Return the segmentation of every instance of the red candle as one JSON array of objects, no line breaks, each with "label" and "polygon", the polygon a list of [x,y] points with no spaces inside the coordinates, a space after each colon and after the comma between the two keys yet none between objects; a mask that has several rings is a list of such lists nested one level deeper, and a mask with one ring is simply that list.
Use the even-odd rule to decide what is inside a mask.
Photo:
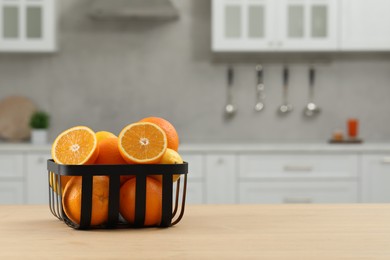
[{"label": "red candle", "polygon": [[356,138],[358,134],[358,126],[359,122],[358,119],[353,118],[349,118],[347,122],[348,134],[350,138]]}]

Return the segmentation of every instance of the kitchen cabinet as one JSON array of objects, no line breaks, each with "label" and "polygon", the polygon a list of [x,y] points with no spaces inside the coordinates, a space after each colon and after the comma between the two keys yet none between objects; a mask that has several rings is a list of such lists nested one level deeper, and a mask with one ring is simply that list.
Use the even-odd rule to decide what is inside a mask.
[{"label": "kitchen cabinet", "polygon": [[205,172],[206,178],[206,185],[207,203],[214,204],[219,204],[236,203],[236,156],[233,154],[208,154],[206,157],[206,168]]},{"label": "kitchen cabinet", "polygon": [[0,52],[52,52],[56,50],[56,17],[55,0],[0,0]]},{"label": "kitchen cabinet", "polygon": [[25,194],[24,190],[23,183],[22,181],[1,181],[0,184],[0,204],[23,204],[25,200],[24,199]]},{"label": "kitchen cabinet", "polygon": [[239,156],[240,167],[239,176],[239,203],[349,203],[358,202],[358,156],[354,154],[327,154],[287,153],[286,152],[274,154],[243,154]]},{"label": "kitchen cabinet", "polygon": [[356,181],[343,181],[302,181],[296,182],[286,181],[270,182],[272,181],[247,182],[249,181],[240,182],[239,191],[239,203],[278,203],[276,204],[285,203],[354,203],[358,202],[358,186]]},{"label": "kitchen cabinet", "polygon": [[[204,156],[200,153],[196,153],[180,152],[181,157],[185,161],[190,162],[189,167],[189,171],[187,177],[187,185],[186,200],[186,204],[201,204],[205,202],[204,175]],[[176,184],[173,191],[176,192]]]},{"label": "kitchen cabinet", "polygon": [[212,5],[212,49],[217,52],[232,51],[333,51],[338,48],[338,22],[339,18],[338,11],[338,0],[314,0],[310,1],[306,0],[213,0]]},{"label": "kitchen cabinet", "polygon": [[47,204],[49,199],[48,184],[47,163],[47,159],[51,158],[50,152],[35,152],[26,154],[26,194],[27,192],[26,200],[27,204]]},{"label": "kitchen cabinet", "polygon": [[345,51],[390,51],[390,30],[387,28],[390,23],[390,16],[388,15],[390,8],[390,1],[386,0],[373,0],[369,1],[363,0],[343,0],[342,2],[341,31],[341,49]]},{"label": "kitchen cabinet", "polygon": [[24,189],[24,171],[23,167],[24,163],[24,159],[22,155],[18,153],[1,152],[0,155],[0,204],[20,204],[24,203],[25,192]]},{"label": "kitchen cabinet", "polygon": [[362,195],[362,201],[370,203],[386,203],[390,202],[390,153],[383,154],[363,155],[362,160],[362,179],[361,183]]},{"label": "kitchen cabinet", "polygon": [[212,47],[213,51],[249,51],[266,50],[275,48],[273,41],[276,37],[273,22],[276,9],[276,0],[244,0],[212,0]]}]

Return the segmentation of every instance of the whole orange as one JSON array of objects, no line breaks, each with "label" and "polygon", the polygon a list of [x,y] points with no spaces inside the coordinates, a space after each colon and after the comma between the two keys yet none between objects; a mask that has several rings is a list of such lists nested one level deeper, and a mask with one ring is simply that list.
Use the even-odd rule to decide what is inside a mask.
[{"label": "whole orange", "polygon": [[[147,226],[159,225],[161,221],[162,203],[162,186],[160,182],[150,177],[146,177],[146,197],[145,218],[144,225]],[[132,178],[123,184],[120,190],[120,212],[124,219],[130,223],[134,224],[135,214],[135,200],[136,178]]]},{"label": "whole orange", "polygon": [[[111,137],[109,138],[103,139],[98,142],[99,152],[99,154],[95,162],[95,164],[128,164],[123,158],[120,153],[118,147],[118,138],[116,137]],[[121,179],[121,184],[122,184],[127,180],[131,178],[133,176],[126,176],[124,175],[120,177]]]},{"label": "whole orange", "polygon": [[[90,222],[92,226],[104,224],[108,220],[109,184],[109,178],[106,176],[94,176],[93,179],[92,204],[91,222]],[[70,220],[77,224],[80,224],[81,213],[82,181],[82,177],[75,176],[68,182],[65,188],[62,199],[63,208],[65,213]]]},{"label": "whole orange", "polygon": [[163,118],[157,117],[148,117],[140,120],[140,122],[148,122],[153,123],[157,125],[161,128],[162,128],[165,133],[167,137],[168,145],[167,147],[176,151],[178,151],[179,143],[179,137],[177,132],[174,126],[167,120]]}]

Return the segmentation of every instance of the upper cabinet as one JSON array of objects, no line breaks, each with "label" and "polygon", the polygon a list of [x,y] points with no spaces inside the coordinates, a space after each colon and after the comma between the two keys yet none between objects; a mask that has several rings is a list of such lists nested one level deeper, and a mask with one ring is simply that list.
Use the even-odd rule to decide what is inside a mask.
[{"label": "upper cabinet", "polygon": [[278,48],[283,51],[293,51],[297,50],[302,51],[335,51],[338,47],[338,7],[337,9],[338,0],[280,0],[277,15],[275,16],[277,20],[278,36],[276,40]]},{"label": "upper cabinet", "polygon": [[293,51],[336,50],[338,42],[337,35],[338,13],[337,0],[213,0],[212,13],[212,40],[213,38],[212,47],[214,51]]},{"label": "upper cabinet", "polygon": [[387,13],[390,9],[390,0],[374,0],[370,1],[362,0],[212,0],[212,50],[218,52],[248,52],[308,51],[377,51],[390,50],[390,31],[386,28],[390,23],[390,17]]},{"label": "upper cabinet", "polygon": [[0,0],[0,52],[52,52],[56,50],[56,19],[55,0]]},{"label": "upper cabinet", "polygon": [[342,28],[341,41],[341,49],[348,51],[390,51],[390,14],[389,16],[390,8],[390,0],[342,0],[342,15],[341,24]]}]

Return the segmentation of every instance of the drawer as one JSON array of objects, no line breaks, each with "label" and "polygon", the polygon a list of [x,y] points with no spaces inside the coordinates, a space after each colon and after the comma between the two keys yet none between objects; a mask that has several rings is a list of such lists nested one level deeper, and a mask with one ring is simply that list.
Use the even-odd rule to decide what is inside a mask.
[{"label": "drawer", "polygon": [[[187,185],[186,200],[186,204],[202,204],[204,201],[204,197],[203,182],[201,181],[188,180]],[[176,185],[174,185],[173,194],[175,194],[176,190]],[[180,189],[182,190],[182,181]]]},{"label": "drawer", "polygon": [[284,154],[255,154],[239,155],[239,163],[240,167],[239,174],[239,178],[323,178],[357,178],[358,174],[358,156],[342,154],[338,155],[322,155],[300,154]]},{"label": "drawer", "polygon": [[203,162],[203,154],[191,153],[180,152],[180,154],[183,160],[189,163],[188,179],[202,179],[203,177],[203,167],[204,169]]},{"label": "drawer", "polygon": [[12,177],[10,178],[19,177],[23,177],[23,155],[19,154],[0,154],[0,178],[5,177]]},{"label": "drawer", "polygon": [[239,184],[239,202],[242,203],[354,203],[358,202],[358,184],[354,181],[341,181],[333,182],[329,181],[327,182],[244,182]]},{"label": "drawer", "polygon": [[15,181],[15,182],[9,181],[11,182],[6,181],[8,182],[0,182],[0,204],[20,204],[24,203],[24,193],[23,184],[24,183]]}]

